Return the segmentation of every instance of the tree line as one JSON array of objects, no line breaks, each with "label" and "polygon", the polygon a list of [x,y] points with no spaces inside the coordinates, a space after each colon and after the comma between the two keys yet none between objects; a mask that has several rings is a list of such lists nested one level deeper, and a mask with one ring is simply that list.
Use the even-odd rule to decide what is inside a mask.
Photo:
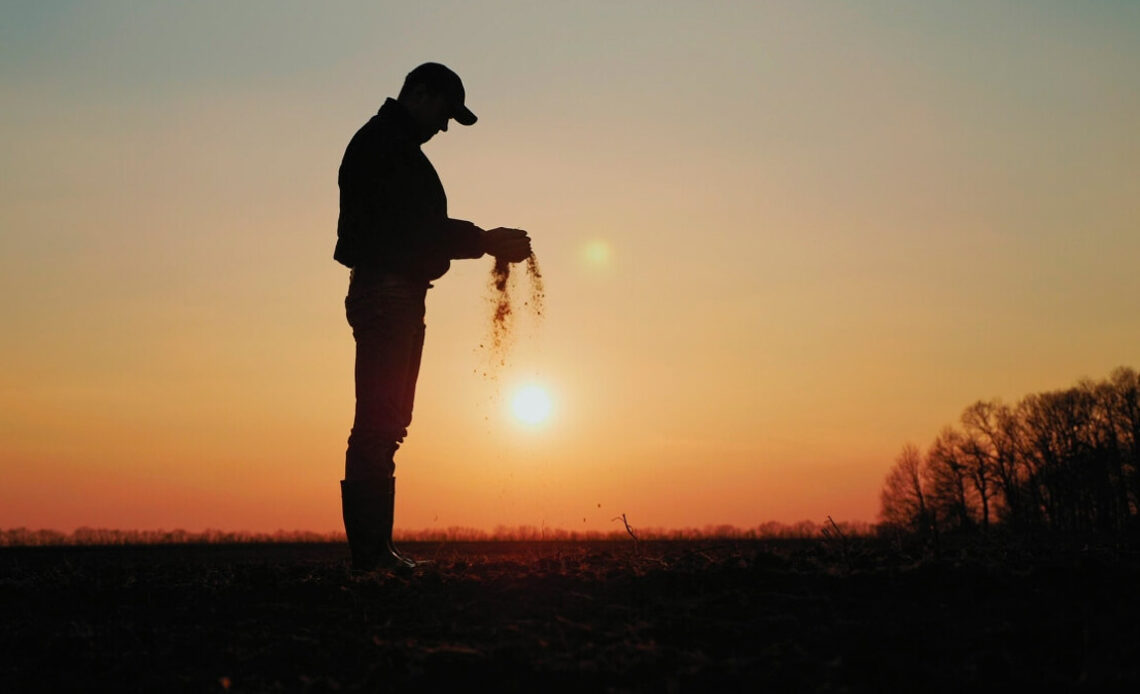
[{"label": "tree line", "polygon": [[935,535],[945,531],[986,531],[995,526],[1016,530],[1039,530],[1076,535],[1120,535],[1137,532],[1140,495],[1140,373],[1122,366],[1102,381],[1083,380],[1069,389],[1027,395],[1014,406],[995,400],[976,402],[963,410],[957,425],[946,426],[924,451],[910,443],[904,445],[885,480],[881,493],[880,520],[888,527]]},{"label": "tree line", "polygon": [[290,531],[280,530],[273,533],[261,533],[208,529],[198,532],[182,530],[120,529],[81,527],[67,533],[52,529],[31,529],[19,527],[0,530],[0,547],[43,546],[159,545],[164,544],[228,544],[251,543],[319,543],[345,541],[344,532],[322,533],[299,530]]},{"label": "tree line", "polygon": [[[69,533],[51,529],[18,528],[0,529],[0,547],[43,546],[161,545],[200,544],[289,543],[342,543],[346,541],[343,531],[324,532],[278,530],[273,533],[257,533],[209,529],[199,532],[182,530],[142,530],[81,527]],[[510,526],[500,525],[490,532],[483,529],[453,526],[445,528],[415,530],[397,529],[396,540],[418,542],[539,541],[627,541],[631,538],[624,527],[606,531],[579,531],[531,525]],[[810,539],[825,536],[826,525],[806,520],[791,524],[769,521],[754,527],[739,527],[727,524],[675,529],[636,527],[637,537],[646,540],[708,540]],[[866,522],[841,522],[831,524],[833,531],[849,537],[870,536],[874,528]]]}]

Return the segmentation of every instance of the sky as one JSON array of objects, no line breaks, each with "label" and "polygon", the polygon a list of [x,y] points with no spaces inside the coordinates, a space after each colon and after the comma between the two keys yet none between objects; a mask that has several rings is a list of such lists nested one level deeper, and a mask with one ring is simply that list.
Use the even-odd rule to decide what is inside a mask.
[{"label": "sky", "polygon": [[[421,61],[442,61],[462,76],[477,125],[441,133],[423,147],[445,183],[452,217],[529,230],[546,285],[544,315],[519,314],[502,365],[489,352],[491,259],[458,261],[428,294],[427,339],[410,435],[397,456],[397,528],[532,526],[609,531],[623,512],[634,527],[678,528],[826,519],[875,521],[882,480],[904,442],[925,445],[976,399],[1016,399],[1140,364],[1140,3],[1127,1],[607,2],[5,2],[0,9],[0,528],[340,529],[339,485],[353,406],[353,342],[343,311],[349,271],[332,260],[338,210],[337,169],[348,140]],[[512,415],[513,394],[530,385],[548,394],[551,416],[538,424]],[[527,296],[526,276],[516,271],[515,300]]]}]

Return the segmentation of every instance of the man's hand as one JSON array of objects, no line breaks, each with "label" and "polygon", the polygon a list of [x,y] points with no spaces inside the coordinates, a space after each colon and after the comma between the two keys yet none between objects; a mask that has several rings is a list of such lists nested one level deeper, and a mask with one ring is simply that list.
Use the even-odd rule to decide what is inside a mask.
[{"label": "man's hand", "polygon": [[488,254],[511,263],[516,263],[525,260],[531,253],[531,241],[527,234],[524,230],[500,227],[482,231],[483,250]]}]

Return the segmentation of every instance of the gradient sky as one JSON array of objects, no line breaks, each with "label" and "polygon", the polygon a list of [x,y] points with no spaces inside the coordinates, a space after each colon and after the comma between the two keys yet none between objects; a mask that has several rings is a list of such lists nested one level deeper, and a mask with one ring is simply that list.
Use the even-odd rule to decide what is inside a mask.
[{"label": "gradient sky", "polygon": [[[546,282],[546,316],[519,323],[507,364],[486,376],[490,259],[458,262],[429,294],[427,343],[411,436],[397,457],[397,524],[405,529],[533,525],[611,531],[623,511],[636,527],[753,526],[765,521],[875,520],[882,479],[904,441],[925,445],[972,401],[1064,387],[1140,359],[1140,2],[656,2],[195,2],[2,2],[0,16],[0,526],[338,530],[344,446],[352,415],[352,339],[342,311],[348,272],[332,260],[337,212],[336,172],[347,141],[417,63],[436,59],[460,73],[479,124],[442,133],[425,146],[447,189],[452,217],[530,230]],[[509,416],[510,393],[529,381],[547,387],[556,411],[544,425],[524,425]]]}]

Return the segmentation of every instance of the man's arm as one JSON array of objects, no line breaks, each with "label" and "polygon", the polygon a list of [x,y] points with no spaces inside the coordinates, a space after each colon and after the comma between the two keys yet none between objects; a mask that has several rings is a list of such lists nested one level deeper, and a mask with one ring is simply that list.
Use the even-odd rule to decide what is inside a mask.
[{"label": "man's arm", "polygon": [[449,258],[454,259],[472,259],[482,257],[486,251],[483,241],[483,236],[486,232],[471,222],[464,220],[448,218],[446,222],[442,242]]},{"label": "man's arm", "polygon": [[416,182],[419,162],[411,161],[406,153],[389,150],[382,153],[374,148],[374,142],[351,142],[340,171],[341,213],[338,229],[338,260],[348,265],[379,261],[389,265],[410,265],[430,254],[440,254],[453,259],[481,257],[485,253],[516,263],[530,255],[530,242],[525,231],[502,228],[484,230],[469,221],[451,218],[441,219],[423,198],[422,187]]},{"label": "man's arm", "polygon": [[531,253],[531,244],[530,239],[524,230],[501,227],[485,230],[466,220],[448,219],[445,240],[450,259],[468,259],[479,258],[486,254],[515,263],[526,259]]}]

